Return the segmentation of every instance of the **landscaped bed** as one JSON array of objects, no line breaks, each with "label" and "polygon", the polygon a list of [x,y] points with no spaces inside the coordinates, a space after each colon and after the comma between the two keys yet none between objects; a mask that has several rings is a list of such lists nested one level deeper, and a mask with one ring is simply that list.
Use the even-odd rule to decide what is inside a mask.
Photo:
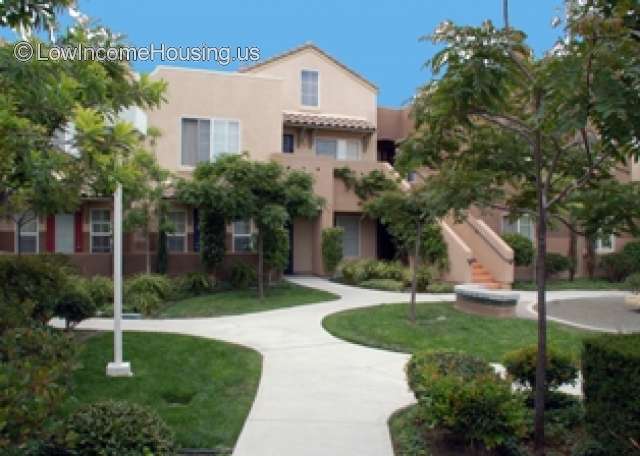
[{"label": "landscaped bed", "polygon": [[[490,362],[500,361],[507,352],[537,342],[537,330],[535,321],[513,318],[496,318],[465,314],[453,308],[453,303],[417,303],[417,323],[413,326],[408,319],[408,304],[385,304],[368,308],[343,311],[326,317],[323,322],[324,328],[337,337],[353,342],[379,348],[410,353],[422,350],[435,349],[452,349],[474,354]],[[579,353],[584,332],[549,322],[548,336],[550,344],[577,357]]]},{"label": "landscaped bed", "polygon": [[133,378],[113,378],[105,376],[105,366],[112,360],[113,346],[113,333],[92,333],[78,332],[78,338],[82,341],[79,357],[80,367],[74,372],[72,396],[65,405],[65,412],[69,413],[82,405],[108,399],[125,401],[146,406],[156,411],[175,433],[177,446],[185,448],[233,448],[255,397],[261,373],[261,356],[248,348],[212,340],[188,336],[153,333],[124,333],[125,358],[132,362]]},{"label": "landscaped bed", "polygon": [[241,314],[314,303],[339,299],[337,295],[327,292],[294,284],[284,281],[267,289],[264,300],[258,300],[255,289],[233,290],[220,291],[181,300],[170,303],[161,311],[159,316],[165,318],[182,318],[211,317]]}]

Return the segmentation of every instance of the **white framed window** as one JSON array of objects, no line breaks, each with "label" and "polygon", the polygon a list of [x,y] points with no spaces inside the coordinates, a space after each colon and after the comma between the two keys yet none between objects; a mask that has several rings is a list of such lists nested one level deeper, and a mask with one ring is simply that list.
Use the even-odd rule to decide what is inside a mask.
[{"label": "white framed window", "polygon": [[170,252],[184,252],[186,249],[186,211],[169,211],[167,216],[173,227],[173,231],[167,234],[167,250]]},{"label": "white framed window", "polygon": [[247,220],[235,220],[232,225],[233,232],[232,236],[233,240],[233,252],[244,253],[252,251],[252,232],[251,221]]},{"label": "white framed window", "polygon": [[362,141],[358,139],[347,139],[325,138],[315,138],[315,148],[317,156],[324,156],[331,157],[338,160],[342,160],[357,161],[361,159]]},{"label": "white framed window", "polygon": [[214,126],[213,131],[213,150],[212,159],[222,154],[235,154],[240,152],[240,124],[238,120],[218,119],[214,119],[213,122]]},{"label": "white framed window", "polygon": [[534,239],[534,225],[532,220],[529,215],[524,215],[512,222],[507,215],[503,217],[502,226],[502,233],[514,233],[519,234],[533,241]]},{"label": "white framed window", "polygon": [[336,215],[335,220],[335,226],[343,229],[343,255],[345,258],[352,257],[360,257],[360,216],[356,215]]},{"label": "white framed window", "polygon": [[319,72],[315,70],[301,70],[301,104],[304,106],[315,107],[319,107]]},{"label": "white framed window", "polygon": [[596,253],[601,254],[611,253],[615,251],[615,237],[614,233],[609,235],[599,236],[596,240]]},{"label": "white framed window", "polygon": [[[21,223],[20,230],[19,230],[16,222],[16,252],[25,253],[39,253],[39,224],[37,215],[30,211],[17,218]],[[20,232],[18,236],[18,231]]]},{"label": "white framed window", "polygon": [[109,209],[99,208],[101,209],[91,209],[90,214],[90,249],[91,253],[111,253],[112,237],[111,213]]},{"label": "white framed window", "polygon": [[186,118],[181,118],[181,165],[187,167],[194,167],[200,162],[209,161],[211,148],[211,127],[209,119]]}]

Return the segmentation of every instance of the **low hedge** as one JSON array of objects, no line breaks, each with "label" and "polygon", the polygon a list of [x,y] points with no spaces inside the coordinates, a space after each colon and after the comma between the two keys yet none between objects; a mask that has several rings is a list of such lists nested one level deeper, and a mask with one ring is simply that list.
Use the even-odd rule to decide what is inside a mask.
[{"label": "low hedge", "polygon": [[372,279],[361,282],[359,285],[363,287],[368,288],[379,290],[388,291],[403,291],[405,287],[403,282],[391,279]]},{"label": "low hedge", "polygon": [[585,339],[582,356],[583,389],[585,404],[587,428],[592,437],[600,443],[602,447],[608,449],[606,454],[623,456],[640,454],[640,334],[631,335],[602,335]]},{"label": "low hedge", "polygon": [[529,238],[517,233],[506,233],[502,235],[503,240],[514,250],[514,261],[516,266],[527,266],[532,265],[535,254],[533,243]]},{"label": "low hedge", "polygon": [[[534,345],[509,352],[505,356],[503,362],[508,373],[522,385],[535,389],[537,360],[537,346]],[[560,352],[552,347],[548,347],[546,355],[547,360],[546,367],[546,379],[545,383],[547,389],[554,389],[566,383],[575,384],[578,374],[578,368],[570,355]]]},{"label": "low hedge", "polygon": [[408,268],[406,268],[399,262],[389,262],[370,259],[361,259],[344,262],[341,266],[340,269],[341,276],[345,283],[353,285],[358,285],[365,281],[375,279],[386,279],[395,280],[403,283],[408,284],[410,280],[410,274]]}]

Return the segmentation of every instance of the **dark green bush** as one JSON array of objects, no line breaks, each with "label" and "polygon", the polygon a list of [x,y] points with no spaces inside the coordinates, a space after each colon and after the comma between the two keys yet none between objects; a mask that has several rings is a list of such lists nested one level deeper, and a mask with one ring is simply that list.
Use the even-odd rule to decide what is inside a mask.
[{"label": "dark green bush", "polygon": [[75,280],[69,282],[61,294],[56,304],[54,311],[55,315],[65,320],[67,328],[73,327],[78,323],[87,318],[93,317],[96,311],[96,306],[85,285],[85,281],[79,280]]},{"label": "dark green bush", "polygon": [[546,273],[548,277],[550,277],[560,273],[568,271],[571,267],[572,263],[571,259],[561,254],[552,252],[547,252],[545,259],[545,263]]},{"label": "dark green bush", "polygon": [[84,285],[92,300],[97,310],[99,310],[111,307],[113,303],[113,279],[98,275],[84,281]]},{"label": "dark green bush", "polygon": [[230,280],[231,286],[235,289],[245,289],[256,284],[257,277],[255,269],[249,265],[243,262],[237,262],[233,264],[231,269]]},{"label": "dark green bush", "polygon": [[44,439],[48,432],[53,431],[57,421],[57,415],[67,396],[73,370],[75,350],[71,338],[65,334],[43,326],[38,327],[11,329],[4,332],[0,338],[0,416],[0,454],[5,454],[9,448],[21,448],[25,445]]},{"label": "dark green bush", "polygon": [[584,341],[582,357],[583,388],[587,427],[589,434],[607,450],[607,455],[637,455],[640,450],[637,446],[640,441],[640,362],[640,333],[631,335],[602,335],[589,338]]},{"label": "dark green bush", "polygon": [[431,283],[434,281],[437,276],[437,272],[433,268],[428,266],[422,265],[417,269],[416,274],[416,287],[417,291],[422,292],[426,292]]},{"label": "dark green bush", "polygon": [[205,273],[199,272],[191,272],[177,277],[174,281],[176,289],[179,296],[183,297],[194,296],[209,293],[213,291],[215,286],[215,278],[212,277]]},{"label": "dark green bush", "polygon": [[140,274],[125,281],[124,288],[124,302],[125,306],[128,311],[139,312],[147,316],[156,313],[161,307],[163,302],[171,296],[172,292],[172,281],[165,276],[157,274]]},{"label": "dark green bush", "polygon": [[66,258],[58,255],[26,255],[22,256],[2,255],[0,259],[0,282],[2,286],[0,290],[0,332],[12,327],[29,326],[33,320],[43,323],[48,321],[53,315],[56,304],[69,281],[70,268],[66,264]]},{"label": "dark green bush", "polygon": [[640,293],[640,273],[634,273],[627,277],[626,281],[625,279],[625,284],[631,292],[636,293]]},{"label": "dark green bush", "polygon": [[608,280],[614,282],[620,282],[634,272],[634,265],[631,257],[621,252],[604,255],[600,258],[600,266]]},{"label": "dark green bush", "polygon": [[325,228],[322,232],[322,253],[325,272],[329,274],[333,274],[343,257],[343,229],[339,227],[333,228]]},{"label": "dark green bush", "polygon": [[399,281],[406,284],[410,282],[410,273],[408,269],[403,266],[400,262],[388,262],[371,259],[360,259],[349,261],[342,264],[341,271],[342,277],[345,282],[349,284],[357,285],[367,280],[376,279],[387,279]]},{"label": "dark green bush", "polygon": [[506,233],[502,235],[503,240],[514,250],[514,261],[516,266],[528,266],[532,264],[534,257],[534,247],[532,241],[528,238],[517,233]]},{"label": "dark green bush", "polygon": [[429,285],[426,291],[430,293],[451,293],[454,291],[454,287],[452,284],[444,282],[436,282],[429,284]]},{"label": "dark green bush", "polygon": [[[535,388],[537,355],[537,346],[534,345],[509,352],[505,356],[503,362],[509,374],[517,381],[523,385],[531,388]],[[564,353],[558,351],[551,347],[547,347],[546,385],[547,389],[554,389],[565,383],[570,383],[575,384],[578,374],[578,369],[571,357]]]},{"label": "dark green bush", "polygon": [[60,448],[73,454],[102,455],[108,455],[133,454],[137,455],[152,454],[156,456],[175,454],[176,450],[172,431],[155,412],[139,405],[125,402],[106,401],[82,407],[72,414],[66,421],[64,435],[56,441]]},{"label": "dark green bush", "polygon": [[632,269],[632,272],[640,272],[640,241],[634,241],[626,244],[621,251],[628,259]]},{"label": "dark green bush", "polygon": [[363,287],[368,288],[386,291],[402,291],[404,288],[404,284],[399,281],[391,279],[372,279],[361,282],[359,285]]},{"label": "dark green bush", "polygon": [[490,365],[482,359],[466,353],[449,350],[437,350],[414,353],[408,363],[406,369],[409,386],[418,398],[427,378],[433,374],[442,375],[454,375],[468,380],[480,376],[494,374],[494,371]]}]

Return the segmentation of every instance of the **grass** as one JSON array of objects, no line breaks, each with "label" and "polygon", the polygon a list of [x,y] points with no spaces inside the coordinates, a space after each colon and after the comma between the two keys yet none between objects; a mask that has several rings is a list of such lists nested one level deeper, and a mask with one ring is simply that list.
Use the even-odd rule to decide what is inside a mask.
[{"label": "grass", "polygon": [[260,377],[262,360],[260,355],[252,350],[235,345],[196,337],[155,333],[136,333],[126,332],[124,336],[125,360],[132,362],[133,378],[110,378],[105,375],[105,366],[112,360],[113,340],[112,333],[101,333],[90,338],[81,337],[80,368],[74,372],[73,395],[65,405],[65,411],[69,413],[80,405],[108,399],[122,400],[147,406],[155,410],[174,431],[178,446],[196,448],[233,448],[255,397]]},{"label": "grass", "polygon": [[161,311],[160,317],[169,318],[180,318],[213,317],[225,315],[234,315],[295,306],[339,299],[337,295],[327,292],[310,288],[287,282],[283,282],[268,288],[265,292],[265,298],[261,301],[257,298],[255,289],[221,291],[206,295],[189,298],[171,303]]},{"label": "grass", "polygon": [[[513,318],[503,319],[466,314],[455,309],[451,303],[439,303],[418,303],[417,308],[417,322],[414,326],[408,320],[408,304],[385,304],[369,308],[344,311],[327,316],[323,321],[323,326],[334,336],[353,342],[373,347],[409,353],[432,349],[452,349],[474,354],[490,362],[500,362],[506,353],[512,350],[537,343],[537,329],[535,321]],[[586,332],[549,322],[548,335],[549,343],[561,350],[570,353],[577,358],[580,352],[582,339]]]},{"label": "grass", "polygon": [[[577,278],[572,281],[565,279],[553,279],[547,281],[547,290],[550,291],[575,290],[626,290],[628,289],[623,282],[612,282],[602,279]],[[516,281],[513,285],[514,290],[532,291],[536,290],[536,285],[534,281]]]}]

